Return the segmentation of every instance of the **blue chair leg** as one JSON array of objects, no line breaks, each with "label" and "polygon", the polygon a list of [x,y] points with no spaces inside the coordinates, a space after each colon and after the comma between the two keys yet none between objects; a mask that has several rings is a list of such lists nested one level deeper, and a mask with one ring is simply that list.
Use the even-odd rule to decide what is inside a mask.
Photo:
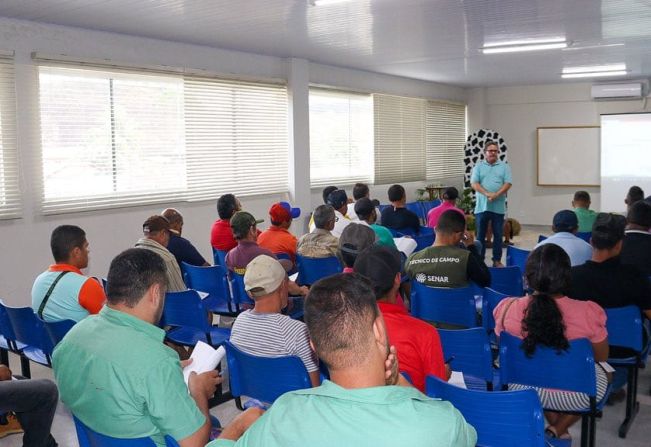
[{"label": "blue chair leg", "polygon": [[620,438],[625,438],[629,429],[633,422],[639,410],[639,403],[637,400],[638,369],[634,366],[628,368],[628,380],[626,400],[626,415],[624,420],[620,426],[618,434]]},{"label": "blue chair leg", "polygon": [[20,356],[21,368],[21,375],[29,379],[31,376],[30,362],[28,358],[22,355]]}]

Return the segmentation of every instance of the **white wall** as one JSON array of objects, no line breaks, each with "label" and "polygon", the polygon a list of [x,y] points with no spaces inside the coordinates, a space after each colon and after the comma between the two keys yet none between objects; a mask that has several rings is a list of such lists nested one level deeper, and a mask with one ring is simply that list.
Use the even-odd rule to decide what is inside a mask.
[{"label": "white wall", "polygon": [[[53,55],[64,54],[75,58],[108,59],[117,63],[141,65],[164,65],[194,69],[234,76],[267,79],[288,79],[290,71],[300,81],[368,91],[461,101],[466,101],[466,91],[460,88],[413,80],[272,57],[143,38],[0,18],[0,50],[15,50],[18,144],[21,167],[21,186],[24,210],[22,219],[0,221],[0,297],[10,304],[29,305],[32,280],[52,262],[49,247],[49,236],[53,228],[61,224],[76,224],[86,230],[91,247],[91,260],[87,274],[105,276],[111,259],[120,251],[133,245],[141,233],[142,222],[150,215],[160,212],[164,206],[130,208],[50,216],[41,216],[38,209],[40,192],[39,139],[37,120],[37,74],[30,55],[35,52]],[[171,203],[165,205],[177,207],[185,216],[184,233],[208,260],[210,255],[209,232],[216,215],[214,201],[195,203]],[[259,217],[267,217],[268,205],[287,196],[242,197],[243,206]],[[310,194],[295,194],[302,203],[310,199],[310,204],[300,203],[303,208],[311,208],[321,203],[320,191],[310,191]],[[294,174],[309,168],[303,151],[293,164]],[[306,175],[292,175],[298,184],[293,187],[310,190]],[[374,187],[374,196],[385,202],[386,185]],[[304,218],[294,224],[294,232],[300,234],[305,225]],[[407,184],[409,195],[422,184]],[[307,141],[304,129],[298,137],[298,141]],[[308,122],[304,116],[299,121],[304,128]],[[308,76],[302,76],[301,70],[308,70]]]},{"label": "white wall", "polygon": [[484,126],[498,131],[504,138],[509,149],[508,160],[512,167],[514,184],[509,194],[509,215],[526,224],[536,224],[551,225],[552,216],[559,210],[570,208],[573,194],[577,189],[585,189],[592,195],[592,209],[600,210],[600,187],[541,187],[536,185],[537,160],[536,155],[536,128],[546,126],[599,125],[599,115],[603,113],[620,113],[641,111],[645,110],[643,100],[595,102],[590,99],[590,83],[569,83],[565,84],[474,89],[469,92],[469,125],[470,132]]}]

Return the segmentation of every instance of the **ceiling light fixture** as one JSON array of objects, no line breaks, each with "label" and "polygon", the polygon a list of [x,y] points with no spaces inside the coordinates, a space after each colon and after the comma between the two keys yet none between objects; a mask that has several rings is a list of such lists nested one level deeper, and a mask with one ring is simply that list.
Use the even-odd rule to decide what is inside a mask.
[{"label": "ceiling light fixture", "polygon": [[351,0],[310,0],[309,3],[314,6],[331,5],[331,4],[342,3],[346,2]]},{"label": "ceiling light fixture", "polygon": [[564,37],[554,37],[556,38],[534,39],[526,39],[509,41],[505,41],[497,43],[491,43],[485,44],[481,51],[485,54],[510,53],[515,52],[538,51],[542,50],[566,48],[569,44]]},{"label": "ceiling light fixture", "polygon": [[575,78],[598,77],[605,77],[626,75],[628,72],[624,63],[620,63],[616,64],[601,65],[589,66],[567,67],[562,70],[562,78]]}]

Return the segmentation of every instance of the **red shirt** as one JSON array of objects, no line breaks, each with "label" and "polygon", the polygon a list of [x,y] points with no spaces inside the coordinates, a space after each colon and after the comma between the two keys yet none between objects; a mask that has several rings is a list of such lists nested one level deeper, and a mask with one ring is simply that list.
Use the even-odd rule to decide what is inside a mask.
[{"label": "red shirt", "polygon": [[432,375],[447,381],[442,348],[438,333],[434,327],[423,321],[410,316],[403,305],[383,302],[377,302],[385,322],[390,342],[397,350],[399,366],[400,370],[406,372],[410,377],[414,386],[422,392],[425,392],[425,376]]},{"label": "red shirt", "polygon": [[230,220],[220,220],[215,221],[211,230],[211,244],[213,248],[224,251],[228,251],[237,246],[237,243],[233,236],[230,224]]}]

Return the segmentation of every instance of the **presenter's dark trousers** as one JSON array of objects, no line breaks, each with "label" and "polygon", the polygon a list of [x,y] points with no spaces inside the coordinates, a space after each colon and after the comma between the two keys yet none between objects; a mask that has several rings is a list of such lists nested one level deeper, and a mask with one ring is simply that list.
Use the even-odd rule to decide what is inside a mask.
[{"label": "presenter's dark trousers", "polygon": [[23,447],[57,447],[56,443],[50,432],[58,401],[58,391],[56,386],[51,380],[14,380],[0,381],[0,414],[11,411],[15,412],[18,420],[24,430],[23,441]]},{"label": "presenter's dark trousers", "polygon": [[501,261],[502,255],[503,234],[504,220],[504,214],[500,214],[488,211],[484,212],[475,214],[477,233],[477,239],[481,242],[482,246],[481,256],[484,260],[486,249],[485,239],[489,221],[491,224],[493,235],[493,252],[492,261]]}]

